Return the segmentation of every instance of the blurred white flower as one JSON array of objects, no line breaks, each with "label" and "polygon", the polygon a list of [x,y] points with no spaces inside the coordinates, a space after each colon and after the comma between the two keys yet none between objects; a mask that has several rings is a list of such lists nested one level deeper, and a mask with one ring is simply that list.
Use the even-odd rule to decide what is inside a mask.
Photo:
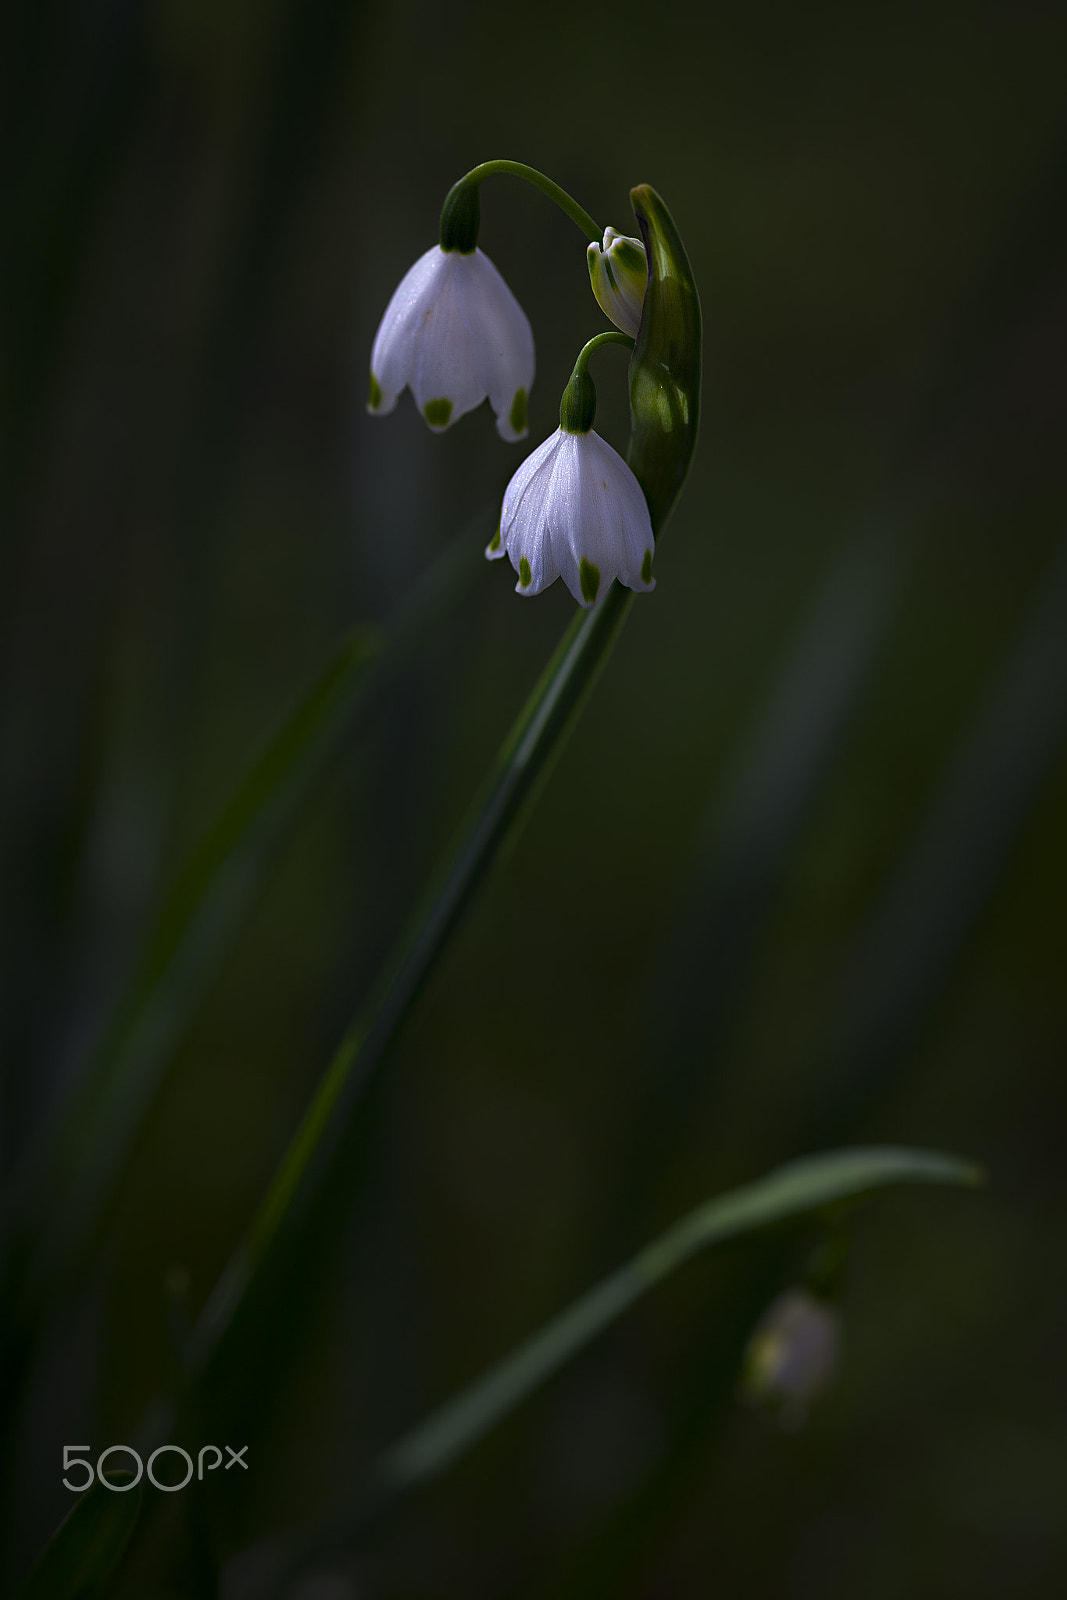
[{"label": "blurred white flower", "polygon": [[393,294],[377,332],[372,350],[368,411],[385,414],[393,409],[403,388],[410,385],[417,407],[433,430],[440,431],[489,397],[501,436],[510,442],[526,436],[527,400],[535,372],[534,343],[530,323],[499,272],[479,248],[469,253],[434,246],[415,262]]},{"label": "blurred white flower", "polygon": [[590,242],[587,251],[587,261],[593,293],[602,310],[616,326],[631,337],[636,338],[640,325],[648,277],[648,265],[645,247],[641,240],[619,234],[609,226],[605,231],[602,243]]},{"label": "blurred white flower", "polygon": [[593,431],[575,432],[561,427],[523,462],[505,491],[500,528],[485,553],[492,559],[508,555],[518,575],[517,592],[535,595],[561,576],[578,603],[589,608],[616,578],[632,590],[650,591],[656,585],[652,573],[654,542],[646,500],[634,474],[618,454]]},{"label": "blurred white flower", "polygon": [[799,1286],[783,1292],[767,1308],[751,1336],[744,1356],[744,1385],[749,1398],[757,1402],[781,1406],[783,1423],[796,1427],[804,1422],[809,1404],[831,1382],[840,1360],[841,1320],[836,1306]]}]

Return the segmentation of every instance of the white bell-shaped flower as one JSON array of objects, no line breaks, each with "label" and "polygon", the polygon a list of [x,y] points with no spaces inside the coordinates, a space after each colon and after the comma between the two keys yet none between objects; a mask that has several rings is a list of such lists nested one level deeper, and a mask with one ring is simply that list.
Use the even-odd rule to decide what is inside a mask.
[{"label": "white bell-shaped flower", "polygon": [[385,414],[394,408],[401,391],[409,385],[419,410],[433,431],[441,431],[488,397],[497,418],[497,430],[506,441],[525,438],[527,402],[535,371],[534,342],[530,323],[499,272],[479,248],[468,252],[434,246],[415,262],[393,294],[377,332],[372,351],[368,411]]},{"label": "white bell-shaped flower", "polygon": [[491,559],[508,555],[518,576],[517,593],[536,595],[560,575],[579,604],[588,609],[615,579],[633,590],[649,591],[656,586],[652,573],[654,542],[646,500],[636,478],[617,452],[593,431],[573,432],[562,426],[524,461],[506,488],[500,526],[486,552]]},{"label": "white bell-shaped flower", "polygon": [[602,243],[590,242],[587,251],[587,261],[592,289],[598,304],[615,326],[635,339],[640,326],[648,278],[648,263],[645,247],[641,240],[619,234],[609,226],[605,231]]},{"label": "white bell-shaped flower", "polygon": [[809,1404],[831,1383],[840,1362],[841,1318],[836,1306],[805,1287],[793,1287],[780,1294],[765,1311],[750,1339],[744,1356],[744,1387],[753,1401],[781,1407],[783,1423],[796,1428],[804,1423]]}]

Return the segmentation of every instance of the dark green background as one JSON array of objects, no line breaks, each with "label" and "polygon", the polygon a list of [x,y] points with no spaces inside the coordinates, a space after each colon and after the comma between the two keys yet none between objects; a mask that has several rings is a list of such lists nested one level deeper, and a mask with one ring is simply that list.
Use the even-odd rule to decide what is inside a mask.
[{"label": "dark green background", "polygon": [[[874,1204],[854,1230],[840,1379],[800,1434],[788,1435],[733,1394],[744,1328],[804,1257],[750,1246],[686,1269],[473,1456],[352,1552],[358,1596],[746,1596],[1052,1598],[1067,1578],[1063,1121],[1067,761],[1064,384],[1067,349],[1067,16],[1044,5],[393,6],[173,3],[12,6],[2,22],[3,396],[4,1140],[9,1163],[87,1054],[166,883],[285,707],[348,624],[384,619],[452,536],[500,493],[525,449],[501,444],[487,407],[433,438],[406,397],[387,420],[364,414],[368,349],[393,286],[434,237],[443,194],[470,165],[502,155],[545,169],[603,223],[627,232],[631,184],[656,186],[685,238],[704,304],[706,397],[695,467],[623,637],[535,812],[442,964],[369,1103],[358,1171],[340,1185],[321,1249],[261,1317],[258,1361],[227,1377],[204,1419],[205,1438],[250,1443],[251,1474],[209,1500],[210,1539],[221,1557],[309,1513],[366,1459],[689,1205],[807,1149],[886,1140],[961,1150],[991,1171],[981,1196],[921,1191]],[[66,1509],[61,1444],[122,1441],[167,1373],[165,1273],[186,1267],[196,1312],[246,1223],[325,1061],[573,608],[561,585],[530,603],[488,562],[476,590],[404,677],[309,811],[181,1051],[133,1160],[95,1284],[39,1362],[11,1490],[18,1571]],[[574,226],[530,189],[496,178],[482,190],[482,243],[529,312],[538,346],[529,445],[548,435],[578,346],[601,327]],[[195,1593],[180,1509],[172,1504],[135,1547],[123,1595]],[[737,790],[751,750],[789,689],[785,773]],[[626,448],[624,357],[599,355],[600,431]],[[840,690],[843,709],[801,792],[819,707]],[[820,674],[805,663],[853,625],[853,667]]]}]

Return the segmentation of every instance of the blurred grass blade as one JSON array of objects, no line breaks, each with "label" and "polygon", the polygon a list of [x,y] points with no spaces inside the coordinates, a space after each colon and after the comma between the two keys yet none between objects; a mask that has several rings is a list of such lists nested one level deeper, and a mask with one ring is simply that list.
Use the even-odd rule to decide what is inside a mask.
[{"label": "blurred grass blade", "polygon": [[698,1206],[528,1339],[510,1355],[424,1420],[384,1453],[342,1501],[311,1527],[246,1553],[250,1569],[268,1576],[270,1595],[280,1593],[310,1563],[344,1547],[356,1531],[394,1499],[445,1472],[637,1302],[695,1256],[714,1246],[819,1215],[834,1215],[881,1189],[926,1184],[973,1187],[983,1180],[976,1165],[943,1153],[896,1147],[859,1147],[829,1152],[788,1163],[756,1181]]},{"label": "blurred grass blade", "polygon": [[1030,816],[1042,785],[1067,737],[1067,540],[1061,540],[1000,668],[963,729],[912,844],[903,855],[862,937],[853,941],[848,967],[840,982],[842,1005],[827,1053],[836,1070],[827,1103],[810,1100],[809,1131],[835,1137],[893,1074],[909,1043],[919,1034]]},{"label": "blurred grass blade", "polygon": [[142,1485],[121,1488],[123,1481],[132,1483],[132,1473],[116,1472],[104,1474],[116,1487],[109,1488],[97,1481],[79,1500],[53,1536],[17,1594],[17,1600],[89,1600],[107,1593],[137,1522],[141,1507]]},{"label": "blurred grass blade", "polygon": [[291,1236],[342,1146],[358,1099],[413,1004],[450,935],[473,898],[485,874],[547,773],[595,680],[633,600],[632,592],[614,584],[602,601],[590,611],[576,615],[506,739],[488,783],[382,973],[366,1005],[344,1036],[286,1153],[249,1232],[220,1279],[194,1331],[189,1351],[190,1371],[200,1374],[229,1326],[253,1276],[285,1236]]},{"label": "blurred grass blade", "polygon": [[31,1307],[89,1248],[141,1124],[186,1029],[250,911],[283,842],[359,711],[367,709],[392,672],[404,663],[435,622],[451,612],[482,569],[481,550],[496,507],[484,509],[429,570],[386,632],[358,627],[345,638],[287,716],[223,808],[167,897],[119,1009],[92,1062],[46,1135],[48,1147],[26,1164],[26,1188],[20,1198],[26,1218],[32,1277],[26,1287]]},{"label": "blurred grass blade", "polygon": [[759,1180],[699,1206],[666,1231],[618,1271],[610,1275],[483,1377],[420,1424],[387,1452],[371,1474],[372,1487],[388,1493],[401,1492],[445,1470],[633,1304],[697,1254],[713,1246],[851,1202],[882,1188],[913,1184],[977,1185],[982,1177],[976,1166],[952,1156],[918,1150],[872,1147],[838,1151],[790,1162]]},{"label": "blurred grass blade", "polygon": [[855,530],[834,555],[725,779],[716,777],[677,920],[659,960],[646,1023],[650,1049],[658,1061],[653,1084],[620,1164],[624,1178],[609,1187],[619,1197],[611,1223],[612,1254],[620,1237],[631,1237],[688,1129],[696,1104],[707,1093],[709,1063],[731,1024],[757,944],[792,849],[829,775],[898,607],[907,561],[891,528],[880,521],[872,528]]}]

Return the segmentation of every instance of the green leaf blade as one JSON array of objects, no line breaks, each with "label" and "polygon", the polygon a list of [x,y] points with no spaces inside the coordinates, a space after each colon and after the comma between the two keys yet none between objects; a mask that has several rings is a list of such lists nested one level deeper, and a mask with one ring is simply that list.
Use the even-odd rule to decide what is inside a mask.
[{"label": "green leaf blade", "polygon": [[941,1153],[890,1147],[858,1147],[793,1161],[754,1182],[698,1206],[526,1341],[509,1356],[405,1436],[383,1456],[372,1473],[373,1498],[400,1493],[445,1470],[643,1296],[696,1255],[717,1245],[853,1204],[884,1188],[912,1185],[976,1186],[984,1180],[981,1170],[972,1163]]},{"label": "green leaf blade", "polygon": [[10,1299],[18,1318],[29,1322],[51,1295],[68,1293],[92,1257],[119,1175],[188,1025],[245,922],[279,852],[316,785],[332,768],[330,757],[429,633],[461,603],[483,570],[482,535],[496,513],[495,504],[484,508],[428,569],[385,629],[358,626],[347,633],[287,712],[236,786],[167,894],[113,1020],[81,1078],[26,1161],[18,1185],[15,1212],[22,1236]]},{"label": "green leaf blade", "polygon": [[98,1481],[82,1496],[54,1534],[17,1594],[17,1600],[91,1600],[106,1593],[128,1546],[140,1514],[143,1490],[139,1483],[123,1488],[121,1482],[133,1480],[131,1473],[105,1473],[112,1488]]},{"label": "green leaf blade", "polygon": [[615,583],[597,606],[575,616],[505,739],[488,780],[380,974],[372,994],[351,1023],[327,1067],[249,1229],[217,1283],[194,1330],[188,1352],[191,1373],[200,1378],[226,1335],[252,1282],[285,1238],[293,1238],[352,1126],[356,1106],[491,867],[531,807],[597,679],[632,604],[633,594]]}]

